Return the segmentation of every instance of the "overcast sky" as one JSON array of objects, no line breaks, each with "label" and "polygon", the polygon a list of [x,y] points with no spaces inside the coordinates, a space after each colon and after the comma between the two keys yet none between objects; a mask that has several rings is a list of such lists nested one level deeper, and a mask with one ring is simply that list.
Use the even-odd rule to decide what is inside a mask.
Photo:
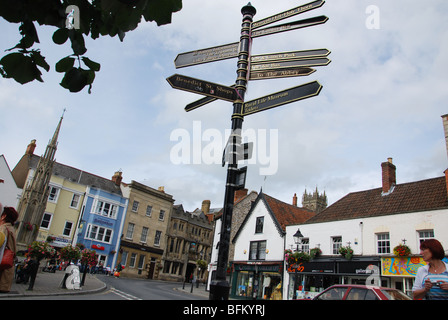
[{"label": "overcast sky", "polygon": [[[256,150],[257,163],[248,163],[247,189],[258,191],[262,188],[268,194],[289,203],[296,192],[300,199],[305,189],[325,191],[331,204],[350,192],[381,187],[381,163],[392,157],[397,169],[397,182],[401,183],[441,176],[448,165],[441,115],[448,113],[448,26],[446,22],[448,2],[443,0],[416,1],[412,0],[340,0],[326,2],[324,6],[281,22],[288,22],[323,15],[330,19],[323,25],[253,39],[252,55],[322,48],[329,48],[331,63],[306,77],[249,81],[246,101],[318,79],[323,88],[319,96],[244,117],[243,127],[256,133],[255,146],[259,145],[262,133],[266,132],[268,141],[278,133],[278,138],[268,151],[278,149],[278,168],[273,175],[260,175],[260,168],[267,167]],[[38,27],[40,44],[33,46],[41,49],[52,69],[43,74],[44,83],[37,82],[21,85],[10,79],[0,78],[0,154],[4,154],[12,170],[32,139],[37,139],[36,155],[42,154],[57,125],[63,109],[67,108],[60,133],[56,158],[58,162],[110,179],[116,170],[122,170],[124,183],[135,180],[156,188],[161,186],[189,211],[201,206],[202,199],[210,199],[212,207],[223,207],[226,169],[219,164],[173,163],[172,152],[179,142],[170,140],[172,133],[188,132],[192,141],[201,141],[201,152],[209,144],[205,133],[220,132],[224,141],[231,125],[232,103],[218,100],[188,113],[183,108],[203,96],[171,88],[166,78],[176,73],[225,85],[232,85],[236,79],[236,58],[176,70],[173,62],[177,54],[239,41],[242,17],[240,10],[248,1],[234,0],[183,0],[183,10],[173,14],[172,24],[159,27],[154,23],[143,23],[134,31],[127,34],[123,43],[116,37],[87,40],[87,57],[102,64],[89,95],[86,89],[79,93],[70,93],[59,85],[62,75],[54,71],[54,64],[61,58],[72,53],[69,44],[59,46],[50,41],[54,29]],[[309,2],[286,0],[276,1],[252,0],[252,4],[257,10],[255,21]],[[18,26],[0,20],[0,52],[12,47],[20,40]],[[379,15],[367,9],[373,5]]]}]

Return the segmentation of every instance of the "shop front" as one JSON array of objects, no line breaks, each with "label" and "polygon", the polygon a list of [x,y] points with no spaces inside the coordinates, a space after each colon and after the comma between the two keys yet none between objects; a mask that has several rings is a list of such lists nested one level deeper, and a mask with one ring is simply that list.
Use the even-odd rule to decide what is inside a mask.
[{"label": "shop front", "polygon": [[283,261],[277,261],[275,262],[235,262],[232,267],[231,288],[230,297],[237,299],[252,299],[275,300],[282,300],[282,283]]},{"label": "shop front", "polygon": [[343,258],[331,258],[321,257],[308,262],[304,262],[293,265],[287,266],[288,287],[287,290],[287,299],[311,299],[320,292],[329,287],[335,284],[365,284],[368,279],[370,284],[379,284],[386,285],[387,279],[380,278],[379,269],[380,271],[380,259],[376,257],[355,258],[351,260],[347,260]]}]

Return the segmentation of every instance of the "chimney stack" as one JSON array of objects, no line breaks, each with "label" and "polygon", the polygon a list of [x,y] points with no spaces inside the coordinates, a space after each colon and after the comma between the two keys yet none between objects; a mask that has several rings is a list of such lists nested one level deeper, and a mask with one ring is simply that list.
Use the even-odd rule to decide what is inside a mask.
[{"label": "chimney stack", "polygon": [[122,181],[122,172],[120,171],[118,171],[113,175],[111,180],[118,186],[120,186]]},{"label": "chimney stack", "polygon": [[36,141],[34,138],[27,147],[26,152],[25,154],[32,155],[33,155],[36,147]]},{"label": "chimney stack", "polygon": [[241,190],[236,190],[234,194],[234,203],[235,203],[246,196],[248,192],[248,189],[239,189]]},{"label": "chimney stack", "polygon": [[297,197],[296,192],[293,197],[293,201],[292,205],[297,207]]},{"label": "chimney stack", "polygon": [[388,161],[386,162],[381,163],[382,171],[382,188],[383,194],[388,194],[392,192],[392,188],[395,186],[396,182],[396,167],[392,162],[392,158],[388,158]]}]

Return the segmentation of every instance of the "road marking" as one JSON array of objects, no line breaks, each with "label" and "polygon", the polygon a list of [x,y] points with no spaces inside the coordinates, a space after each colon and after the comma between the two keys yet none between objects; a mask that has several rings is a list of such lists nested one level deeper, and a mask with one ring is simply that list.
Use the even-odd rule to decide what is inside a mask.
[{"label": "road marking", "polygon": [[128,293],[126,293],[115,288],[111,287],[110,291],[119,296],[123,297],[124,299],[131,300],[143,300],[139,298],[132,295]]}]

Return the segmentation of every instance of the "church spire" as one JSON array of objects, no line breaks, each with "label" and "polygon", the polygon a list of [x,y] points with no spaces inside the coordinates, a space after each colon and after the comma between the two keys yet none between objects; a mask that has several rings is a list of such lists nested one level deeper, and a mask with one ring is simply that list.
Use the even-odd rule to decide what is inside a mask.
[{"label": "church spire", "polygon": [[59,134],[65,110],[61,117],[52,138],[47,145],[45,153],[39,160],[30,184],[25,184],[21,199],[18,206],[19,218],[19,223],[17,233],[17,244],[22,250],[36,240],[41,221],[46,208],[49,191],[49,185],[55,160],[55,155],[57,148]]}]

